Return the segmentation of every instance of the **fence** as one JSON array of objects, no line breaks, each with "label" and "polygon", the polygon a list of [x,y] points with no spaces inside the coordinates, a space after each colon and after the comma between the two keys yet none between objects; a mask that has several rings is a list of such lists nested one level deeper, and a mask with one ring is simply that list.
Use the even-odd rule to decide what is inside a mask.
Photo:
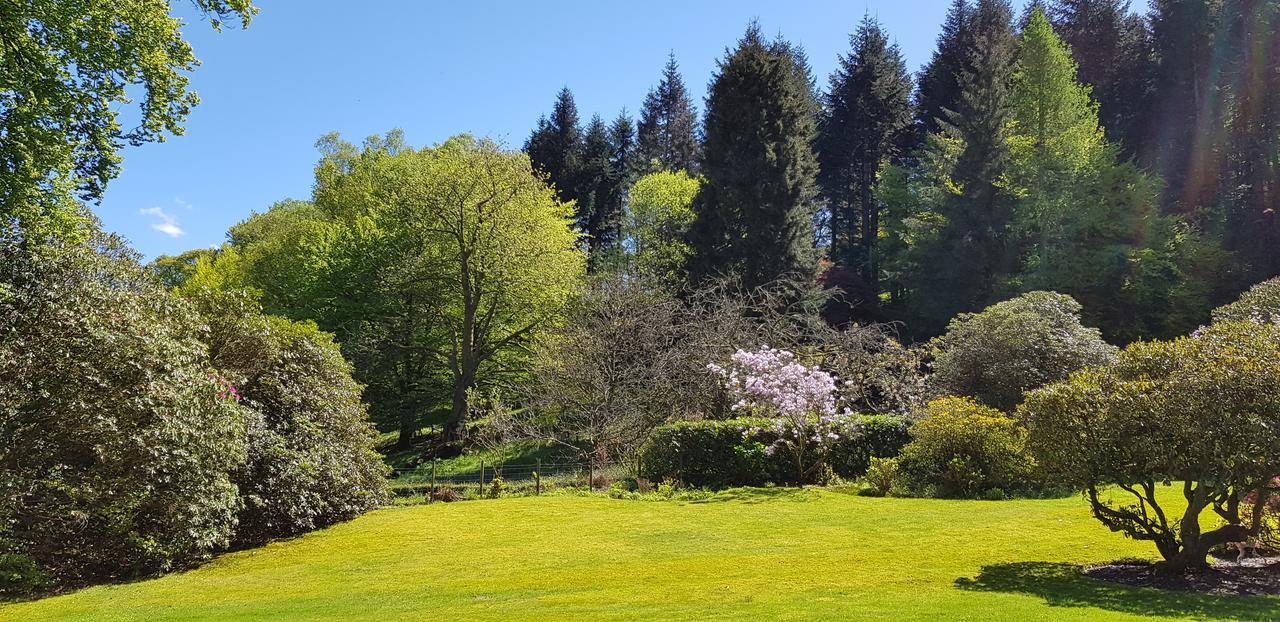
[{"label": "fence", "polygon": [[410,468],[393,469],[391,489],[398,496],[425,495],[429,503],[439,493],[447,488],[463,498],[481,498],[507,492],[538,495],[553,488],[578,487],[592,489],[607,487],[612,479],[620,474],[621,465],[614,463],[598,464],[579,462],[543,462],[539,460],[532,463],[504,463],[490,464],[480,461],[477,468],[460,470],[455,467],[445,470],[435,461]]}]

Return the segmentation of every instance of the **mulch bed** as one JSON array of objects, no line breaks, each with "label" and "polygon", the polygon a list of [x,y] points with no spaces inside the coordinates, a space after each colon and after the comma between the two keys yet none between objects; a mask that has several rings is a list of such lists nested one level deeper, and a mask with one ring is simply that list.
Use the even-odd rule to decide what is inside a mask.
[{"label": "mulch bed", "polygon": [[1150,587],[1160,589],[1221,595],[1280,595],[1280,557],[1257,557],[1245,559],[1241,562],[1219,560],[1208,571],[1183,577],[1169,577],[1157,575],[1153,565],[1125,564],[1121,563],[1091,567],[1083,571],[1086,576],[1099,580],[1139,587]]}]

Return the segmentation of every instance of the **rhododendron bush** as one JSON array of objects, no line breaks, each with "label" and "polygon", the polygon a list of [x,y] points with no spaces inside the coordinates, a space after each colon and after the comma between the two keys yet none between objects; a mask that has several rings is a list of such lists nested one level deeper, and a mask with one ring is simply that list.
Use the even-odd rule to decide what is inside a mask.
[{"label": "rhododendron bush", "polygon": [[727,367],[711,363],[707,368],[722,379],[723,386],[735,400],[731,409],[747,414],[770,418],[778,439],[764,450],[770,455],[778,451],[787,451],[794,459],[798,477],[801,482],[822,480],[826,454],[849,426],[849,411],[837,411],[837,382],[833,376],[815,366],[811,367],[798,362],[795,354],[789,351],[765,346],[751,351],[739,349],[733,354]]}]

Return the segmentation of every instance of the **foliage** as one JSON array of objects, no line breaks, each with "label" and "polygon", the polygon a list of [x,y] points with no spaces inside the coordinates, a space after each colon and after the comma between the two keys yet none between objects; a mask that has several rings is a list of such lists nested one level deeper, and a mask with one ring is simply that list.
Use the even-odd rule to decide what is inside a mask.
[{"label": "foliage", "polygon": [[923,418],[915,423],[911,430],[912,441],[903,448],[899,457],[899,470],[905,487],[918,494],[948,498],[1002,498],[1006,493],[1031,492],[1035,485],[1034,462],[1025,450],[1026,434],[1017,421],[992,408],[987,407],[967,398],[949,397],[930,402]]},{"label": "foliage", "polygon": [[871,496],[884,496],[890,493],[896,484],[898,476],[898,469],[899,463],[897,458],[872,458],[862,481],[868,485]]},{"label": "foliage", "polygon": [[232,473],[243,501],[235,536],[239,543],[255,543],[317,529],[373,509],[386,499],[385,466],[373,447],[374,436],[366,418],[366,408],[360,401],[360,387],[351,379],[351,369],[328,334],[320,333],[312,323],[301,323],[264,315],[248,295],[202,291],[193,297],[210,329],[203,337],[208,346],[213,367],[235,387],[237,401],[246,408],[247,462]]},{"label": "foliage", "polygon": [[696,283],[721,275],[738,275],[747,291],[771,282],[784,275],[797,274],[806,279],[815,273],[817,260],[813,220],[815,206],[817,162],[812,147],[816,131],[815,116],[817,106],[812,93],[808,67],[794,46],[783,40],[765,42],[757,24],[752,24],[734,49],[720,64],[707,96],[702,171],[705,180],[694,203],[695,216],[688,238],[693,252],[689,264],[690,276]]},{"label": "foliage", "polygon": [[[1066,484],[1084,489],[1098,521],[1134,539],[1153,541],[1165,561],[1164,569],[1172,573],[1205,568],[1207,551],[1223,543],[1241,541],[1256,533],[1262,508],[1276,492],[1269,487],[1280,471],[1280,439],[1273,433],[1280,420],[1280,326],[1250,322],[1228,322],[1211,325],[1192,336],[1166,342],[1138,342],[1125,349],[1114,366],[1077,372],[1068,379],[1031,393],[1020,412],[1030,431],[1030,447],[1051,476]],[[1179,480],[1186,510],[1157,498],[1157,484]],[[1202,512],[1211,511],[1227,524],[1207,531],[1200,526]],[[1103,492],[1107,486],[1118,486],[1118,500]]]},{"label": "foliage", "polygon": [[1213,322],[1219,322],[1250,321],[1275,324],[1280,323],[1280,279],[1272,279],[1255,285],[1240,296],[1238,300],[1213,310]]},{"label": "foliage", "polygon": [[654,427],[678,416],[686,405],[681,400],[682,351],[677,342],[687,318],[679,301],[647,290],[635,282],[614,276],[594,282],[568,311],[563,322],[534,340],[528,377],[515,388],[522,410],[491,413],[503,436],[538,439],[563,445],[587,458],[599,461],[625,460],[631,457]]},{"label": "foliage", "polygon": [[1025,392],[1051,382],[1063,379],[1072,372],[1085,367],[1107,364],[1115,358],[1116,349],[1102,340],[1097,330],[1083,326],[1079,321],[1080,305],[1068,296],[1051,292],[1032,292],[992,306],[977,314],[962,314],[950,322],[948,333],[932,341],[935,352],[933,383],[941,393],[973,397],[981,403],[1009,412],[1020,403]]},{"label": "foliage", "polygon": [[[0,19],[0,37],[4,50],[0,57],[0,202],[0,227],[20,227],[26,236],[39,241],[51,235],[73,235],[86,223],[77,201],[100,199],[107,183],[120,172],[120,147],[164,140],[166,135],[181,135],[183,122],[199,98],[188,87],[188,73],[199,63],[181,34],[181,20],[170,15],[171,1],[128,4],[97,0],[71,4],[45,1],[8,3]],[[192,0],[217,30],[227,18],[247,26],[256,9],[247,0]],[[122,127],[120,117],[127,109],[138,125],[128,129]],[[135,112],[127,107],[135,100],[140,102]]]},{"label": "foliage", "polygon": [[[653,481],[673,480],[697,487],[723,488],[731,486],[798,483],[794,462],[787,452],[767,452],[780,438],[772,420],[760,418],[742,418],[722,420],[680,421],[655,428],[641,451],[637,462],[639,475]],[[888,416],[853,416],[840,429],[839,438],[831,442],[828,467],[833,474],[850,479],[862,476],[876,459],[896,456],[908,439],[908,422],[905,418]]]},{"label": "foliage", "polygon": [[669,171],[696,175],[701,146],[697,134],[697,117],[673,54],[671,52],[658,85],[647,94],[643,103],[638,130],[640,168],[646,172]]},{"label": "foliage", "polygon": [[639,178],[629,191],[629,206],[623,228],[625,241],[630,253],[635,272],[652,277],[669,289],[675,289],[684,283],[684,268],[690,253],[686,237],[694,216],[691,206],[699,190],[700,180],[683,171],[660,171]]},{"label": "foliage", "polygon": [[840,57],[840,65],[832,75],[819,122],[817,145],[820,168],[818,179],[828,202],[831,239],[830,255],[833,261],[857,270],[873,293],[879,294],[880,270],[878,248],[882,205],[875,197],[883,166],[901,157],[913,130],[910,99],[912,84],[898,46],[891,43],[879,23],[867,14],[851,39],[852,51]]},{"label": "foliage", "polygon": [[55,585],[71,585],[98,578],[135,576],[181,566],[230,543],[241,501],[228,473],[244,460],[246,409],[235,401],[222,379],[210,372],[197,318],[188,306],[158,287],[119,240],[96,233],[86,245],[17,246],[11,238],[0,242],[0,282],[10,286],[0,301],[0,556],[11,569],[45,575]]}]

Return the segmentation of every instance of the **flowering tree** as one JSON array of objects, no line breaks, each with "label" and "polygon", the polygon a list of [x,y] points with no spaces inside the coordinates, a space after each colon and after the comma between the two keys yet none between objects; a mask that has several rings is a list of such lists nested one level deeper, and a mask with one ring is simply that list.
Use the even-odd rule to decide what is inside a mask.
[{"label": "flowering tree", "polygon": [[797,362],[795,353],[763,346],[755,351],[738,350],[732,355],[729,367],[709,363],[708,369],[721,378],[724,386],[737,401],[731,407],[736,411],[744,410],[773,419],[778,440],[765,450],[771,455],[782,448],[790,451],[794,457],[799,481],[804,482],[814,479],[832,445],[838,440],[848,413],[837,412],[835,378],[817,367],[809,367]]}]

